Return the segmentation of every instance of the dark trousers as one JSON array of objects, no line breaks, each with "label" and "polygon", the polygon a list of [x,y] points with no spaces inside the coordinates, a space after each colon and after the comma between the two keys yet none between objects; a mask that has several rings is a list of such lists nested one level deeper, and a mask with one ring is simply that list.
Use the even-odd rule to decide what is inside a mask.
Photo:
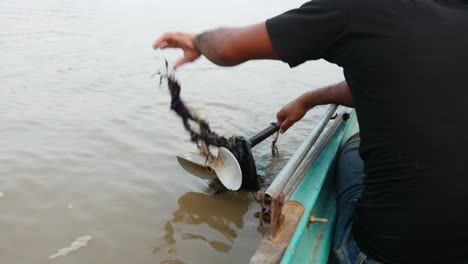
[{"label": "dark trousers", "polygon": [[333,248],[334,250],[335,263],[346,264],[374,264],[378,263],[367,256],[360,250],[355,241],[352,234],[352,228],[355,210],[357,201],[361,198],[365,187],[365,176],[363,162],[359,154],[360,138],[352,139],[345,144],[341,151],[336,164],[336,180],[337,202],[337,221],[335,229],[334,242]]}]

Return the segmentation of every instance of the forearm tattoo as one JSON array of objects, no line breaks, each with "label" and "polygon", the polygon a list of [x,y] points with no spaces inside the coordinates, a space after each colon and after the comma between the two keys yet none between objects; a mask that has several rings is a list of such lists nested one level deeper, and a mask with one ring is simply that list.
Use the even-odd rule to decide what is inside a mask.
[{"label": "forearm tattoo", "polygon": [[211,61],[217,64],[221,65],[225,64],[225,62],[221,52],[223,44],[222,41],[227,29],[221,28],[215,30],[204,32],[196,36],[195,37],[195,43],[200,53],[202,54]]}]

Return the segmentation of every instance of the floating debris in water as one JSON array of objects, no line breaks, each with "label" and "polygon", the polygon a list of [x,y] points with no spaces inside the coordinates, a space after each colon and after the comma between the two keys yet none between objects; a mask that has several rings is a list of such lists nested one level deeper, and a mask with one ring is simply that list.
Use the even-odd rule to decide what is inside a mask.
[{"label": "floating debris in water", "polygon": [[[188,108],[182,100],[180,96],[181,91],[181,87],[179,83],[175,78],[175,73],[168,73],[168,64],[166,60],[165,64],[166,68],[166,73],[159,71],[155,74],[160,74],[160,86],[162,83],[163,78],[167,80],[167,84],[171,97],[171,104],[170,108],[174,111],[181,117],[184,127],[190,134],[191,141],[195,143],[200,151],[200,153],[206,157],[208,162],[214,160],[214,155],[211,154],[210,150],[210,146],[232,148],[232,144],[229,139],[219,135],[213,131],[211,129],[207,121],[197,115],[193,110]],[[198,126],[198,132],[192,127],[191,122],[195,122]]]},{"label": "floating debris in water", "polygon": [[2,192],[0,192],[0,198],[4,197],[4,193]]},{"label": "floating debris in water", "polygon": [[82,247],[87,246],[89,240],[90,241],[92,238],[92,236],[88,235],[80,237],[79,237],[68,247],[60,249],[57,253],[50,256],[49,255],[49,259],[53,259],[59,256],[65,256],[69,253],[76,250],[80,249]]},{"label": "floating debris in water", "polygon": [[73,205],[72,204],[68,204],[68,207],[66,208],[70,208],[69,209],[73,207]]},{"label": "floating debris in water", "polygon": [[[215,159],[210,150],[210,146],[223,147],[229,150],[236,158],[239,163],[242,173],[242,182],[241,189],[252,190],[258,190],[259,184],[254,161],[251,152],[251,147],[250,142],[239,136],[232,136],[228,138],[219,135],[212,131],[207,121],[199,116],[183,102],[180,96],[181,91],[181,87],[174,74],[169,72],[167,60],[165,61],[166,72],[158,71],[152,76],[160,74],[160,86],[162,83],[163,79],[167,80],[167,84],[171,97],[171,104],[170,108],[177,113],[182,120],[184,127],[190,134],[191,141],[195,143],[200,152],[206,159],[205,163],[211,162]],[[227,190],[217,178],[210,183],[209,187],[214,190],[215,195],[221,193]],[[278,151],[275,144],[278,137],[278,133],[272,144],[272,154],[274,157],[278,155]],[[192,127],[191,123],[197,123],[198,129]]]}]

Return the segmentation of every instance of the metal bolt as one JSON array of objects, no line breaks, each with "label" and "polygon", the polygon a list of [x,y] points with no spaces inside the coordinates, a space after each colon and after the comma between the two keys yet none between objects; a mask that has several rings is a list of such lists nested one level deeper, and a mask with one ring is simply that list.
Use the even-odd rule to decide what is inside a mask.
[{"label": "metal bolt", "polygon": [[328,223],[328,219],[326,218],[316,218],[315,216],[311,215],[309,219],[309,224],[311,224],[316,222],[323,223]]}]

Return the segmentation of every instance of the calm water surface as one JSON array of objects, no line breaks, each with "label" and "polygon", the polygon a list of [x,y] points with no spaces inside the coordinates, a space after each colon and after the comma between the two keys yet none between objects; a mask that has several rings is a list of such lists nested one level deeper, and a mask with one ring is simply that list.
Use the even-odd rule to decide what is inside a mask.
[{"label": "calm water surface", "polygon": [[[195,150],[177,117],[169,111],[169,97],[165,87],[158,87],[158,80],[149,78],[163,63],[165,57],[173,63],[181,51],[152,51],[151,42],[163,32],[172,30],[194,32],[223,25],[243,25],[263,20],[288,9],[300,5],[301,1],[258,0],[221,1],[155,0],[120,1],[58,0],[0,0],[0,174],[0,263],[246,263],[263,235],[253,214],[259,207],[248,193],[228,193],[215,197],[206,192],[207,182],[191,176],[179,167],[174,155]],[[203,59],[181,68],[177,75],[182,84],[182,96],[198,112],[209,119],[213,129],[221,134],[251,135],[275,120],[275,113],[284,104],[304,92],[342,79],[341,69],[322,61],[308,63],[291,70],[285,63],[264,61],[250,62],[234,68],[220,68]],[[261,174],[271,175],[278,171],[282,160],[289,158],[323,110],[319,108],[279,139],[281,159],[272,161],[268,142],[259,145],[254,152]],[[68,246],[78,237],[85,235],[94,237],[87,246],[64,257],[48,260],[49,256]]]}]

